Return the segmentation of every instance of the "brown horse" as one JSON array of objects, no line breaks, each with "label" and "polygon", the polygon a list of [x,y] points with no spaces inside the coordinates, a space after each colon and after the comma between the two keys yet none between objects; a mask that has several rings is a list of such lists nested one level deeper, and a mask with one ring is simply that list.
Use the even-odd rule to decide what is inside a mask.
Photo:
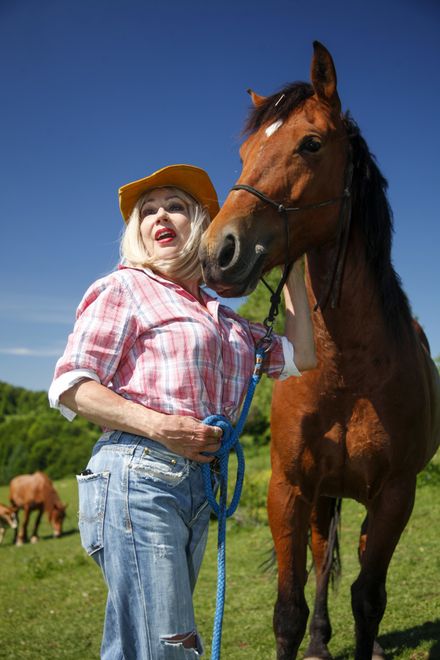
[{"label": "brown horse", "polygon": [[17,526],[17,520],[16,511],[15,507],[8,507],[0,503],[0,544],[3,542],[4,536],[7,528],[10,527],[16,530]]},{"label": "brown horse", "polygon": [[392,219],[386,196],[386,184],[357,127],[348,114],[341,114],[334,64],[328,50],[315,41],[310,84],[296,83],[267,98],[251,93],[254,107],[247,124],[248,136],[241,149],[243,167],[240,179],[205,235],[200,254],[207,284],[225,296],[245,295],[254,289],[262,272],[306,254],[306,279],[313,320],[319,368],[275,385],[272,410],[272,471],[267,508],[278,561],[278,596],[273,617],[278,660],[295,659],[305,632],[309,612],[305,597],[307,543],[309,527],[317,582],[316,601],[310,627],[311,640],[305,657],[330,659],[328,647],[331,631],[327,608],[327,594],[336,519],[341,496],[361,501],[367,512],[359,540],[360,574],[352,586],[352,608],[355,620],[357,660],[384,657],[375,639],[386,605],[385,583],[389,562],[413,508],[417,474],[436,452],[440,438],[440,384],[438,372],[429,355],[429,345],[419,325],[412,320],[410,307],[391,262]]},{"label": "brown horse", "polygon": [[62,526],[65,515],[66,506],[61,501],[50,479],[45,473],[38,471],[33,474],[20,475],[12,479],[10,483],[10,502],[15,508],[24,510],[24,519],[21,525],[19,523],[16,539],[16,544],[21,545],[27,541],[27,528],[31,511],[38,510],[30,542],[34,543],[38,541],[38,528],[44,511],[46,511],[49,521],[53,529],[54,538],[62,535]]}]

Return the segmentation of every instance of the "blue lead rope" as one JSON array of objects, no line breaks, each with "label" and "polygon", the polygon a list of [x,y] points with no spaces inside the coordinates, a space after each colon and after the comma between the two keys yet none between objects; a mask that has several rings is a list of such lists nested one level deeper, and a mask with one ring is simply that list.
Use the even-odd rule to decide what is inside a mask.
[{"label": "blue lead rope", "polygon": [[[243,451],[239,439],[248,415],[256,387],[261,378],[261,371],[264,358],[267,348],[259,347],[256,351],[254,372],[251,378],[239,419],[235,427],[223,415],[212,415],[203,420],[205,424],[220,427],[223,432],[221,448],[213,454],[219,459],[219,502],[217,502],[214,492],[209,463],[201,465],[205,491],[208,501],[218,520],[218,563],[216,609],[214,622],[211,660],[220,660],[221,641],[226,585],[226,519],[234,513],[239,503],[244,479],[245,464]],[[237,474],[234,493],[229,508],[227,504],[228,463],[231,450],[235,450],[237,457]]]}]

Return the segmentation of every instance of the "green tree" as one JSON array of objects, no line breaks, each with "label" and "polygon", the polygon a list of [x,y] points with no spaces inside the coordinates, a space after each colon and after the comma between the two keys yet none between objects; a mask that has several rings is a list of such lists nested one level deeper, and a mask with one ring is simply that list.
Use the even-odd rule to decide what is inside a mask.
[{"label": "green tree", "polygon": [[0,382],[0,484],[5,484],[18,474],[28,473],[39,469],[47,472],[50,477],[55,479],[74,474],[84,469],[91,452],[92,447],[100,433],[100,429],[83,418],[76,418],[72,424],[66,421],[58,412],[49,408],[46,392],[32,392],[23,388],[19,388]]}]

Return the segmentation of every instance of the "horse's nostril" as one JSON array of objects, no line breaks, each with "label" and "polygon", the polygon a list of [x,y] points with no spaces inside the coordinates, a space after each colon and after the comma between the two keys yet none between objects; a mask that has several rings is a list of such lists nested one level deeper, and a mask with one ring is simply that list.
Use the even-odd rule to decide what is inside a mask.
[{"label": "horse's nostril", "polygon": [[230,265],[233,260],[236,250],[236,242],[234,236],[229,234],[225,237],[223,245],[219,253],[218,259],[218,263],[221,268],[226,268]]}]

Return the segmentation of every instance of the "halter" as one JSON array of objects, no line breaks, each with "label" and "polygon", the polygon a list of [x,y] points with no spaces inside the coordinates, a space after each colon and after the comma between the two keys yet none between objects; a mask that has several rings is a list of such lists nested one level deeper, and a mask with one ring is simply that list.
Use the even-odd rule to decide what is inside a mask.
[{"label": "halter", "polygon": [[252,194],[273,207],[284,219],[286,242],[286,256],[281,280],[274,291],[262,277],[262,281],[271,292],[271,306],[268,316],[264,322],[266,329],[266,335],[263,341],[270,341],[274,323],[277,315],[281,298],[281,291],[286,282],[293,263],[289,261],[289,232],[288,213],[326,207],[342,201],[338,221],[337,247],[333,266],[327,277],[326,294],[315,304],[314,311],[319,308],[323,311],[331,294],[331,307],[336,308],[339,299],[341,282],[347,247],[351,216],[351,191],[353,172],[353,164],[350,157],[346,168],[343,195],[319,202],[295,207],[286,207],[281,203],[275,201],[254,187],[244,184],[237,184],[232,187],[231,191],[243,190]]}]

